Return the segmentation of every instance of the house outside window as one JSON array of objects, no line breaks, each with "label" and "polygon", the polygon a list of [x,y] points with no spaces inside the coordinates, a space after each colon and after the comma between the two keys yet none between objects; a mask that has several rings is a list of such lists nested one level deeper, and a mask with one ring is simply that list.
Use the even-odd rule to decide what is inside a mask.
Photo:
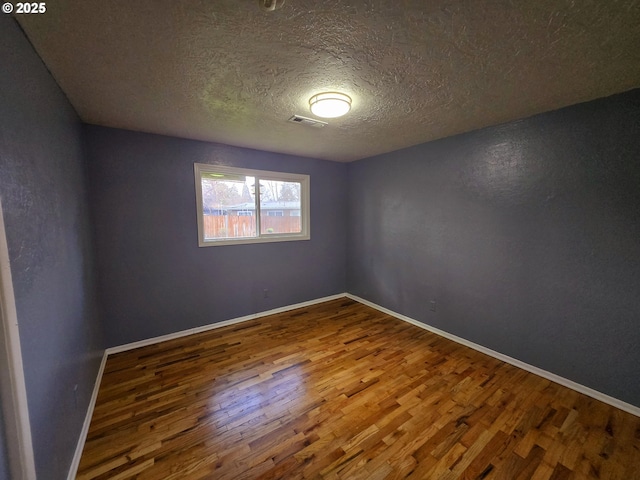
[{"label": "house outside window", "polygon": [[310,239],[309,189],[310,179],[308,175],[244,169],[232,167],[203,164],[194,164],[196,193],[199,246],[213,246],[237,244],[300,240]]}]

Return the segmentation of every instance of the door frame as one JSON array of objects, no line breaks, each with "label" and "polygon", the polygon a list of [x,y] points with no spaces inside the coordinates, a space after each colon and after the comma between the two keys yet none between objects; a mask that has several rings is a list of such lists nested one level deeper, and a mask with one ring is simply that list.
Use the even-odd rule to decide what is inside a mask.
[{"label": "door frame", "polygon": [[2,401],[2,411],[4,419],[5,437],[10,473],[12,478],[24,480],[36,480],[34,456],[28,408],[18,322],[15,300],[1,199],[0,200],[0,365],[4,365],[0,370],[0,393]]}]

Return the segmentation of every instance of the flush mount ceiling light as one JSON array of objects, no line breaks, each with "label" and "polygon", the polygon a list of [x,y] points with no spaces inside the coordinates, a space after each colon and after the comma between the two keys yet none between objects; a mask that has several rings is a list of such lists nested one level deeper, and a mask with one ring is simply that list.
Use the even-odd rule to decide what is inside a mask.
[{"label": "flush mount ceiling light", "polygon": [[319,117],[326,118],[334,118],[339,117],[348,113],[351,107],[351,98],[347,95],[335,92],[319,93],[309,99],[310,109],[313,114]]}]

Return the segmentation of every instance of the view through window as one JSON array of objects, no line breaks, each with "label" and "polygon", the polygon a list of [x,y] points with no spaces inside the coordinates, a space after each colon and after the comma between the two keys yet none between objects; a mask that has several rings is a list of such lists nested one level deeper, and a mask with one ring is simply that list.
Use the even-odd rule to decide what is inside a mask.
[{"label": "view through window", "polygon": [[309,239],[309,175],[304,175],[243,169],[202,164],[195,164],[196,188],[198,199],[198,216],[199,242],[200,246]]}]

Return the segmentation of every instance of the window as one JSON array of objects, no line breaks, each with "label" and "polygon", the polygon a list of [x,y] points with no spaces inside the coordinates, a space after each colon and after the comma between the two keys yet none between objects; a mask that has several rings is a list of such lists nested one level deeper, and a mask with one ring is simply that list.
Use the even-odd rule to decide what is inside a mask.
[{"label": "window", "polygon": [[305,175],[253,170],[194,163],[198,224],[199,246],[208,246],[298,240],[308,240],[310,236],[309,193],[309,176]]}]

